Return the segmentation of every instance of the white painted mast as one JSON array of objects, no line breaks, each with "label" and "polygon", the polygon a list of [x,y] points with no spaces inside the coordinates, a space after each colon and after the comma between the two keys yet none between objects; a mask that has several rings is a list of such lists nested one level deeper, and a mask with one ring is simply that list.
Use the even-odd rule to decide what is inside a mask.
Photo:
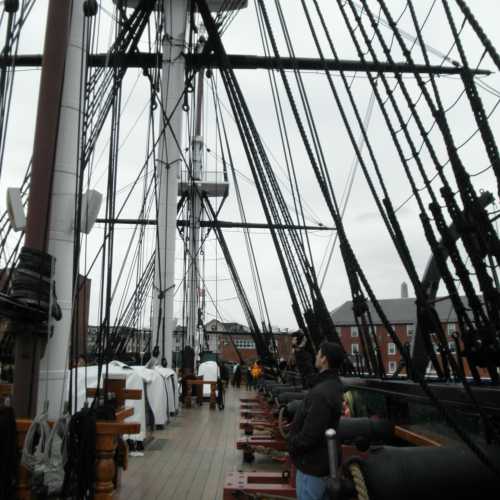
[{"label": "white painted mast", "polygon": [[[159,160],[156,166],[157,184],[158,224],[153,295],[152,343],[155,344],[157,335],[159,336],[160,357],[166,359],[168,366],[172,365],[173,332],[176,322],[173,309],[175,285],[175,253],[178,181],[178,175],[182,159],[183,100],[179,100],[185,87],[185,64],[184,55],[186,33],[188,4],[187,0],[164,0],[164,20],[165,32],[163,42],[162,81],[161,94],[163,118],[160,122],[161,128],[166,127],[160,143]],[[170,117],[169,126],[164,122]]]},{"label": "white painted mast", "polygon": [[[182,101],[178,103],[185,86],[185,64],[183,54],[185,46],[188,1],[184,0],[164,0],[164,10],[165,34],[163,43],[162,80],[162,107],[166,117],[170,117],[170,126],[166,128],[164,136],[160,144],[160,159],[156,168],[159,190],[157,197],[158,203],[158,230],[153,297],[153,318],[151,326],[154,346],[158,335],[160,351],[159,356],[165,358],[170,367],[172,363],[173,331],[176,325],[176,320],[173,315],[175,283],[175,252],[178,184],[178,177],[182,164],[182,144],[183,118]],[[193,347],[198,355],[200,343],[198,324],[199,292],[200,288],[198,258],[200,242],[200,225],[201,209],[200,188],[210,196],[225,196],[227,192],[227,184],[214,182],[210,183],[204,182],[202,167],[203,139],[199,134],[199,126],[198,133],[191,141],[193,156],[192,172],[186,174],[183,180],[189,185],[191,216],[189,248],[190,260],[188,267],[188,299],[187,344]],[[208,0],[209,8],[213,11],[219,11],[224,4],[224,0]],[[248,0],[242,0],[232,4],[232,8],[238,9],[246,7]],[[194,177],[196,188],[191,183],[190,174]],[[180,191],[185,192],[186,188],[182,185]],[[200,82],[204,78],[200,72]]]},{"label": "white painted mast", "polygon": [[[193,347],[195,352],[195,359],[197,359],[200,351],[201,338],[198,327],[198,315],[200,299],[200,270],[199,266],[200,244],[200,225],[202,205],[200,186],[202,177],[203,138],[197,134],[192,141],[192,153],[193,157],[192,168],[192,179],[189,204],[189,224],[188,281],[188,290],[187,299],[188,303],[187,312],[187,343]],[[199,81],[203,78],[201,72]]]},{"label": "white painted mast", "polygon": [[64,80],[59,119],[56,151],[53,176],[47,252],[55,258],[54,278],[58,302],[62,312],[62,320],[53,322],[53,334],[47,344],[44,356],[40,362],[40,374],[38,392],[38,412],[46,399],[49,403],[49,416],[53,418],[60,415],[66,390],[65,381],[69,366],[69,348],[72,323],[74,234],[74,222],[73,217],[75,212],[79,142],[80,104],[80,96],[83,86],[82,64],[85,52],[82,46],[84,21],[83,0],[73,0],[67,50],[65,59]]},{"label": "white painted mast", "polygon": [[[201,291],[200,280],[201,273],[199,264],[200,250],[200,223],[202,216],[202,201],[201,197],[203,190],[203,159],[204,141],[201,134],[202,128],[204,93],[204,72],[202,68],[198,74],[195,128],[194,136],[191,140],[192,167],[190,172],[186,172],[185,181],[189,188],[188,192],[181,184],[181,190],[189,193],[188,203],[189,223],[188,231],[189,237],[187,279],[187,318],[186,323],[187,343],[194,348],[195,360],[198,359],[201,350],[202,334],[199,327],[200,295]],[[198,54],[202,52],[207,38],[204,33],[199,38],[197,49]]]}]

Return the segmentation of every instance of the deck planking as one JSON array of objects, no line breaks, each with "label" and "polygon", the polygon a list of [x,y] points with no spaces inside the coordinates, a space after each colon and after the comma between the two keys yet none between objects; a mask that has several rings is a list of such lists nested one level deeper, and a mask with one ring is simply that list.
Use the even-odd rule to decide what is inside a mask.
[{"label": "deck planking", "polygon": [[116,500],[184,500],[217,500],[222,499],[225,478],[228,472],[240,470],[281,470],[282,466],[265,457],[256,455],[256,460],[252,465],[242,463],[242,452],[236,449],[236,442],[243,434],[239,428],[240,412],[240,399],[256,393],[230,388],[226,393],[226,404],[224,410],[209,410],[208,403],[188,409],[182,409],[178,416],[174,417],[164,430],[155,432],[155,439],[165,440],[161,450],[145,450],[143,457],[130,457],[128,470],[123,474],[121,487],[115,494]]}]

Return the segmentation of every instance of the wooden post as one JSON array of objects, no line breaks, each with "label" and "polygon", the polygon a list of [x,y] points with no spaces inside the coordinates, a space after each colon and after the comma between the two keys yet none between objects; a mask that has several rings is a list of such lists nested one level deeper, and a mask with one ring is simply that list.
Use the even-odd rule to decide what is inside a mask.
[{"label": "wooden post", "polygon": [[95,500],[111,500],[113,495],[114,485],[113,481],[115,477],[116,469],[116,465],[114,461],[114,456],[117,444],[117,437],[113,434],[100,434],[98,433],[96,441],[96,453],[97,457],[96,470],[96,489]]},{"label": "wooden post", "polygon": [[116,465],[114,459],[116,449],[119,435],[126,434],[135,434],[140,432],[140,423],[134,423],[118,422],[98,421],[96,428],[96,452],[97,456],[96,471],[96,491],[95,500],[113,500],[114,482],[116,474]]},{"label": "wooden post", "polygon": [[197,380],[195,381],[196,387],[195,391],[196,393],[196,400],[199,407],[203,404],[203,390],[204,386],[203,384],[203,380]]},{"label": "wooden post", "polygon": [[216,406],[216,382],[211,382],[210,385],[210,403],[209,407],[211,410],[215,410]]},{"label": "wooden post", "polygon": [[192,388],[191,379],[187,379],[186,382],[186,393],[184,396],[184,406],[187,408],[191,408],[191,402]]},{"label": "wooden post", "polygon": [[[18,472],[17,499],[22,500],[32,500],[29,478],[29,471],[19,463]],[[25,437],[28,429],[31,424],[31,420],[27,419],[20,419],[16,421],[17,435],[17,444],[20,458],[24,445]]]}]

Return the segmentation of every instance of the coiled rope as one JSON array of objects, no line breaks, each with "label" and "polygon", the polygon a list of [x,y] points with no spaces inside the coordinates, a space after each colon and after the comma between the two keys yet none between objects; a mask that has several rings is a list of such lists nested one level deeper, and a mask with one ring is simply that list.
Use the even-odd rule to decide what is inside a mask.
[{"label": "coiled rope", "polygon": [[[38,464],[42,463],[45,455],[45,450],[50,434],[50,429],[47,418],[47,413],[45,411],[34,419],[27,432],[24,443],[21,460],[22,465],[32,472]],[[37,444],[35,446],[35,437],[39,436]]]},{"label": "coiled rope", "polygon": [[357,500],[369,500],[368,488],[364,479],[363,473],[361,467],[356,463],[351,463],[349,466],[349,471],[352,477],[354,485],[357,495]]}]

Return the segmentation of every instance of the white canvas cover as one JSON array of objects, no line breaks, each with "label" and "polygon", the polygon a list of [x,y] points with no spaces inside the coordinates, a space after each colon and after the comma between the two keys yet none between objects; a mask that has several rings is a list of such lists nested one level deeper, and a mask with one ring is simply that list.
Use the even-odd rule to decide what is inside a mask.
[{"label": "white canvas cover", "polygon": [[149,404],[154,416],[155,425],[163,425],[167,424],[169,419],[167,411],[167,394],[163,378],[156,370],[149,369],[142,366],[132,366],[131,368],[142,377],[145,384]]},{"label": "white canvas cover", "polygon": [[[134,409],[134,415],[125,420],[140,423],[141,428],[139,434],[123,436],[128,440],[144,441],[146,433],[146,403],[144,395],[144,391],[147,391],[147,398],[155,420],[155,425],[164,425],[168,423],[170,415],[174,415],[179,410],[179,395],[177,375],[174,370],[158,366],[153,369],[149,369],[142,366],[129,366],[122,362],[116,360],[109,363],[109,375],[120,375],[126,377],[126,388],[143,390],[143,396],[140,400],[128,400],[126,404]],[[86,387],[91,388],[97,386],[97,366],[88,366],[75,369],[78,379],[77,390],[78,394],[77,399],[78,410],[82,408],[86,398]],[[102,377],[105,373],[105,367],[103,367]]]},{"label": "white canvas cover", "polygon": [[155,366],[155,371],[160,374],[163,379],[164,386],[167,393],[167,410],[169,415],[173,415],[178,412],[179,408],[179,393],[178,378],[176,372],[170,368],[166,368],[161,366]]},{"label": "white canvas cover", "polygon": [[[215,361],[207,361],[202,363],[201,363],[198,369],[198,376],[203,376],[203,381],[217,381],[220,376],[220,372],[219,367]],[[203,397],[210,397],[210,385],[203,385]]]}]

